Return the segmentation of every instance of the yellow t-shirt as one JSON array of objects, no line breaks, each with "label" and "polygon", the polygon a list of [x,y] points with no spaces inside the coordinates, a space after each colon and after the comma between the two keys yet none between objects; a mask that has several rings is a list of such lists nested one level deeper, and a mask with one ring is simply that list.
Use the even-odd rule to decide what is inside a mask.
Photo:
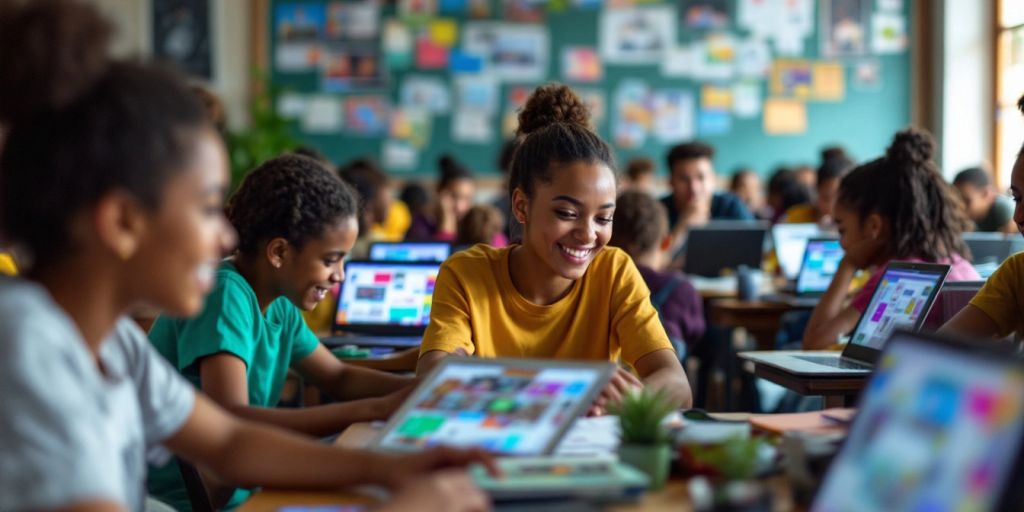
[{"label": "yellow t-shirt", "polygon": [[10,254],[0,252],[0,274],[7,275],[17,275],[17,268],[15,263],[13,259]]},{"label": "yellow t-shirt", "polygon": [[1014,333],[1024,333],[1024,269],[1024,252],[1012,256],[1002,263],[998,268],[989,278],[970,303],[988,315],[997,324],[999,331],[996,335],[1001,338]]},{"label": "yellow t-shirt", "polygon": [[618,248],[607,247],[597,254],[583,277],[574,283],[568,295],[551,305],[543,306],[528,302],[513,286],[509,271],[509,256],[515,245],[498,250],[483,244],[451,256],[442,266],[434,290],[430,321],[421,346],[421,353],[433,350],[451,352],[458,348],[483,357],[522,357],[583,360],[622,360],[631,365],[649,353],[672,346],[650,301],[650,292],[629,256]]},{"label": "yellow t-shirt", "polygon": [[779,222],[790,224],[794,223],[814,223],[818,222],[816,205],[805,203],[788,208]]},{"label": "yellow t-shirt", "polygon": [[382,224],[375,224],[370,228],[369,238],[373,240],[396,242],[403,240],[411,224],[412,220],[411,214],[407,206],[403,201],[395,200],[391,202],[387,213],[387,217]]}]

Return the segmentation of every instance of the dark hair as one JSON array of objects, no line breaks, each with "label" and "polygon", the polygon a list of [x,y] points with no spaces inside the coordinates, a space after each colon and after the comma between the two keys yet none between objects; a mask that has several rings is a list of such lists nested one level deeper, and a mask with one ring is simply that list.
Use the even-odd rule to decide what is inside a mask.
[{"label": "dark hair", "polygon": [[228,218],[238,234],[238,252],[245,254],[256,254],[260,249],[260,245],[280,236],[299,249],[307,242],[321,236],[326,228],[358,212],[358,202],[355,192],[322,164],[312,158],[293,154],[286,154],[267,161],[245,176],[239,188],[229,200],[226,209]]},{"label": "dark hair", "polygon": [[820,156],[822,162],[838,158],[844,158],[851,161],[852,159],[844,148],[838,145],[830,145],[822,148]]},{"label": "dark hair", "polygon": [[338,170],[338,174],[342,180],[349,184],[356,190],[360,203],[360,211],[364,212],[359,217],[359,225],[361,236],[367,233],[369,228],[364,216],[369,212],[368,204],[376,200],[381,189],[388,185],[388,178],[370,158],[358,158],[349,162]]},{"label": "dark hair", "polygon": [[293,150],[293,153],[299,155],[311,158],[319,162],[329,169],[329,170],[334,168],[334,164],[325,154],[315,147],[306,145],[300,145]]},{"label": "dark hair", "polygon": [[799,183],[796,177],[796,172],[787,167],[778,167],[769,178],[767,185],[767,191],[769,195],[776,195],[781,194],[794,183]]},{"label": "dark hair", "polygon": [[953,181],[953,185],[970,185],[979,188],[984,188],[989,186],[992,182],[989,173],[980,167],[973,167],[961,171],[956,175]]},{"label": "dark hair", "polygon": [[510,173],[513,156],[518,143],[517,139],[509,139],[503,143],[499,153],[497,162],[498,168],[503,175],[507,175]]},{"label": "dark hair", "polygon": [[853,168],[855,164],[853,160],[849,158],[841,148],[826,148],[822,153],[822,162],[816,172],[816,183],[819,185],[829,180],[842,178],[847,172]]},{"label": "dark hair", "polygon": [[628,191],[621,194],[616,201],[616,208],[614,216],[614,226],[609,245],[621,248],[632,256],[642,255],[658,245],[661,239],[668,231],[668,223],[667,212],[664,206],[649,194],[639,191]]},{"label": "dark hair", "polygon": [[458,223],[457,230],[458,234],[455,241],[455,245],[473,245],[478,243],[491,244],[495,235],[503,230],[503,216],[499,210],[491,205],[479,204],[471,207]]},{"label": "dark hair", "polygon": [[741,180],[750,175],[756,176],[756,174],[753,170],[745,168],[740,168],[734,172],[731,178],[730,185],[730,191],[736,191],[739,187]]},{"label": "dark hair", "polygon": [[671,173],[676,162],[698,159],[702,158],[713,159],[715,152],[714,148],[707,144],[697,141],[691,141],[674,146],[669,151],[666,158],[669,173]]},{"label": "dark hair", "polygon": [[420,213],[424,213],[430,202],[430,195],[428,190],[421,183],[407,183],[402,189],[399,194],[399,199],[406,204],[411,213],[415,214]]},{"label": "dark hair", "polygon": [[219,96],[207,85],[199,82],[193,82],[190,86],[193,92],[204,106],[208,118],[210,122],[218,132],[223,134],[226,130],[227,124],[226,110],[223,102]]},{"label": "dark hair", "polygon": [[892,235],[887,247],[890,257],[897,259],[916,257],[934,261],[958,255],[970,259],[970,252],[960,235],[971,225],[959,197],[943,179],[933,159],[935,144],[930,134],[922,130],[909,128],[896,134],[884,157],[869,162],[854,169],[842,179],[837,201],[855,211],[861,220],[873,212],[889,220]]},{"label": "dark hair", "polygon": [[22,3],[4,2],[0,8],[0,124],[8,129],[0,160],[0,230],[6,242],[14,245],[27,258],[28,266],[35,269],[50,267],[75,248],[68,229],[69,220],[113,190],[121,190],[136,198],[145,208],[159,209],[165,184],[187,166],[202,130],[211,128],[204,107],[183,79],[168,69],[106,58],[111,28],[94,7],[75,0],[40,0]]},{"label": "dark hair", "polygon": [[438,160],[438,164],[439,178],[437,188],[442,190],[447,188],[456,182],[462,180],[472,180],[473,176],[469,169],[467,168],[450,155],[444,154]]},{"label": "dark hair", "polygon": [[[1024,113],[1024,94],[1019,99],[1017,104],[1019,112],[1020,110],[1023,115]],[[1018,155],[1018,158],[1024,157],[1024,143],[1022,143],[1021,149]]]},{"label": "dark hair", "polygon": [[639,157],[631,160],[627,163],[627,174],[631,180],[635,180],[644,175],[653,174],[655,169],[655,164],[651,159],[644,157]]},{"label": "dark hair", "polygon": [[555,166],[583,162],[601,162],[615,173],[615,164],[609,146],[594,132],[589,128],[589,111],[585,104],[568,86],[552,83],[537,88],[530,97],[518,117],[519,125],[516,135],[522,138],[513,155],[509,189],[511,195],[517,188],[522,190],[528,197],[532,197],[537,183],[550,183]]}]

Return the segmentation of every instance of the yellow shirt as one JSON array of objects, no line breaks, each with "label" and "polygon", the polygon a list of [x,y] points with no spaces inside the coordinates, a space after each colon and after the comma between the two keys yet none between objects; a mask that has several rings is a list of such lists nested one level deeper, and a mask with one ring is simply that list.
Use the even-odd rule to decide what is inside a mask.
[{"label": "yellow shirt", "polygon": [[805,203],[788,208],[780,220],[781,223],[815,223],[819,221],[815,204]]},{"label": "yellow shirt", "polygon": [[9,254],[0,252],[0,274],[7,275],[17,275],[17,268],[13,259]]},{"label": "yellow shirt", "polygon": [[369,238],[373,240],[386,241],[390,241],[394,242],[403,240],[411,224],[412,220],[411,214],[407,206],[403,201],[395,200],[391,202],[387,215],[383,223],[371,225]]},{"label": "yellow shirt", "polygon": [[996,335],[1001,338],[1014,333],[1024,333],[1024,285],[1024,252],[1012,256],[1002,263],[998,268],[989,278],[970,303],[988,315],[997,324],[999,331]]},{"label": "yellow shirt", "polygon": [[515,246],[499,249],[484,245],[479,245],[450,257],[442,266],[435,285],[430,321],[421,346],[421,353],[433,350],[451,352],[458,348],[483,357],[522,357],[559,359],[624,361],[631,365],[649,353],[672,346],[650,301],[650,292],[629,256],[618,248],[607,247],[599,252],[582,278],[575,282],[568,295],[551,305],[543,306],[528,302],[513,286],[509,272],[509,255]]}]

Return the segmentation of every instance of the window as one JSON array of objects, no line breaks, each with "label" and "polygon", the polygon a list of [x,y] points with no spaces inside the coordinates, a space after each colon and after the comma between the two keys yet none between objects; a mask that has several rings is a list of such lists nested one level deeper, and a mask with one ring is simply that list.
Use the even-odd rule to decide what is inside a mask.
[{"label": "window", "polygon": [[1002,188],[1007,188],[1013,164],[1024,140],[1024,118],[1017,108],[1017,101],[1024,93],[1024,0],[998,0],[996,54],[996,118],[995,168],[997,184]]}]

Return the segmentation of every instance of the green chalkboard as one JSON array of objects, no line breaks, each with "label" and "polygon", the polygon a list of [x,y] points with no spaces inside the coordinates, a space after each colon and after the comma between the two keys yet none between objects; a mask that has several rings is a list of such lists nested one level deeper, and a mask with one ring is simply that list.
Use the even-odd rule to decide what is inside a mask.
[{"label": "green chalkboard", "polygon": [[[768,135],[764,132],[761,115],[744,120],[733,116],[727,134],[705,136],[698,132],[696,137],[717,147],[715,164],[720,173],[726,174],[743,165],[765,175],[778,165],[815,164],[822,146],[839,143],[858,159],[871,158],[882,153],[893,133],[908,123],[910,116],[910,57],[907,51],[882,55],[870,55],[871,34],[865,33],[869,55],[834,59],[843,65],[845,80],[845,97],[839,102],[807,101],[808,128],[805,133],[797,135]],[[501,105],[493,120],[496,137],[487,144],[456,143],[451,138],[451,115],[437,115],[433,120],[430,142],[420,151],[418,163],[413,171],[391,172],[397,176],[434,175],[438,156],[449,152],[480,174],[495,173],[497,154],[502,143],[500,126],[509,88],[528,84],[502,84],[500,96]],[[562,48],[569,46],[600,47],[599,32],[600,11],[576,8],[561,0],[561,10],[545,12],[543,25],[549,29],[550,41],[548,79],[562,81]],[[615,115],[614,102],[616,88],[623,80],[640,79],[656,90],[660,88],[689,89],[699,101],[702,83],[688,79],[670,78],[663,75],[659,65],[611,65],[604,62],[604,77],[599,84],[568,84],[604,91],[606,114],[597,131],[610,142]],[[362,137],[342,131],[328,134],[306,134],[296,122],[295,134],[339,163],[360,156],[370,156],[380,161],[385,137]],[[320,90],[319,71],[287,72],[272,64],[270,76],[272,84],[278,89],[312,93]],[[337,94],[380,94],[398,103],[400,85],[407,75],[435,76],[450,84],[453,76],[447,71],[425,71],[413,69],[387,72],[386,84],[376,89]],[[663,157],[668,146],[649,137],[641,147],[628,149],[615,146],[620,165],[635,156],[646,156],[655,160],[664,173]],[[812,0],[815,4],[814,27],[804,42],[803,58],[819,61],[820,36],[821,9],[832,2]],[[854,87],[855,67],[866,62],[875,64],[879,78],[873,87]],[[276,8],[296,3],[276,0],[272,3],[268,31],[272,63],[278,43],[274,27]],[[709,31],[685,28],[681,22],[677,29],[677,42],[681,44],[705,38]],[[910,28],[911,0],[907,0],[898,14]],[[725,32],[746,39],[748,32],[731,22]],[[396,17],[394,3],[390,3],[381,10],[383,18]],[[869,14],[875,9],[875,0],[851,0],[861,4]],[[502,0],[482,0],[492,2],[491,12],[500,17]],[[769,77],[760,81],[762,98],[769,97]],[[466,16],[444,14],[461,24],[470,21]],[[301,3],[330,3],[307,0]],[[643,5],[669,5],[646,2]]]}]

